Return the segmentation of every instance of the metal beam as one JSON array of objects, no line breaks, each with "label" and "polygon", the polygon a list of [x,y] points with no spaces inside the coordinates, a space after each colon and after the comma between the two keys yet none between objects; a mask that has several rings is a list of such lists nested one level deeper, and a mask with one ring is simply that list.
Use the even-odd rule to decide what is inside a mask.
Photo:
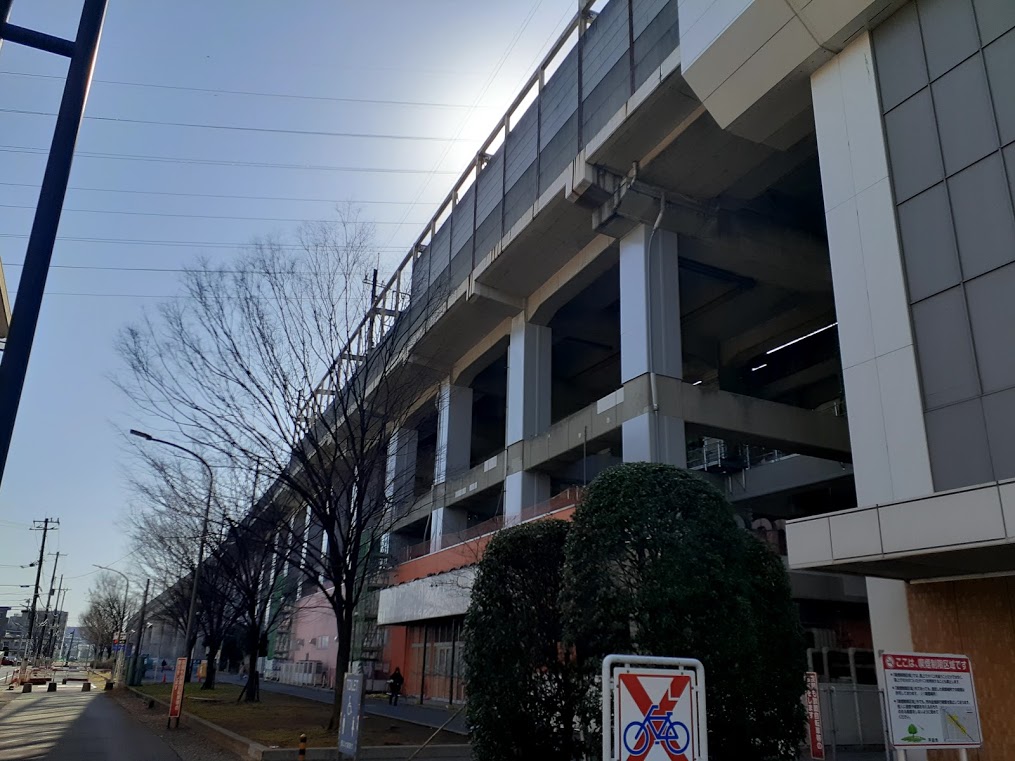
[{"label": "metal beam", "polygon": [[[75,43],[65,39],[12,24],[6,22],[0,29],[0,37],[11,42],[69,58],[73,56],[75,51]],[[2,15],[2,8],[0,8],[0,15]],[[8,0],[8,9],[11,4]]]},{"label": "metal beam", "polygon": [[[85,0],[81,15],[47,163],[26,254],[10,329],[0,369],[0,481],[3,476],[40,312],[42,300],[59,225],[75,148],[89,90],[108,0]],[[0,6],[0,11],[9,11],[10,0],[6,0],[6,7]]]}]

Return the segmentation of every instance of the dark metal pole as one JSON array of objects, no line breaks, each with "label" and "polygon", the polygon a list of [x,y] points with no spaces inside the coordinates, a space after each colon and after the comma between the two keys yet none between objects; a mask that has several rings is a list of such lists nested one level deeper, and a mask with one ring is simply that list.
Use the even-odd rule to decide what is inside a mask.
[{"label": "dark metal pole", "polygon": [[422,657],[419,704],[423,705],[424,702],[426,675],[427,654],[428,640],[428,625],[424,622]]},{"label": "dark metal pole", "polygon": [[[82,11],[53,138],[27,249],[9,332],[0,369],[0,482],[3,476],[40,312],[42,300],[67,188],[74,152],[88,94],[108,0],[85,0]],[[5,18],[10,6],[10,0],[0,0],[0,18]]]},{"label": "dark metal pole", "polygon": [[37,562],[37,573],[27,629],[26,642],[26,650],[22,657],[26,660],[27,651],[30,646],[30,642],[33,634],[39,593],[44,556],[46,540],[48,532],[49,520],[47,517],[43,522],[43,535],[40,550],[39,558]]},{"label": "dark metal pole", "polygon": [[139,678],[137,672],[140,652],[145,623],[146,607],[150,583],[150,579],[146,579],[146,584],[141,605],[137,630],[137,634],[131,666],[128,676],[127,683],[136,686],[141,684],[143,678]]},{"label": "dark metal pole", "polygon": [[[44,621],[43,626],[48,628],[52,625],[50,612],[52,599],[55,589],[56,574],[60,553],[57,552],[54,562],[54,566],[47,596],[44,614]],[[45,656],[45,643],[48,632],[42,631],[38,638],[38,644],[34,646],[36,656]]]},{"label": "dark metal pole", "polygon": [[4,39],[3,28],[7,21],[12,5],[13,0],[0,0],[0,47],[2,47],[3,37]]}]

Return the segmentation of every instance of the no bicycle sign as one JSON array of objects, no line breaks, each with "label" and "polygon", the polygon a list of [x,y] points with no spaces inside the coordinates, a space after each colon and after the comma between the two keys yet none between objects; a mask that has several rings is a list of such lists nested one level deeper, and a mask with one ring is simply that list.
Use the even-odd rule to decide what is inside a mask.
[{"label": "no bicycle sign", "polygon": [[700,661],[689,659],[612,655],[603,660],[603,758],[612,761],[707,761],[707,740],[705,722],[704,672]]}]

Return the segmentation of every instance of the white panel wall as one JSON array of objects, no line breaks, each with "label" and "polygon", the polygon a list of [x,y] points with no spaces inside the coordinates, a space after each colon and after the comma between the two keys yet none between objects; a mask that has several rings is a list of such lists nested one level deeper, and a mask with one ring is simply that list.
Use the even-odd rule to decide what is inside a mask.
[{"label": "white panel wall", "polygon": [[833,281],[859,505],[867,505],[908,499],[933,492],[905,285],[869,36],[866,32],[811,78]]},{"label": "white panel wall", "polygon": [[[864,32],[843,51],[812,75],[811,83],[849,422],[858,503],[863,506],[908,499],[933,492],[931,473],[894,206],[888,176],[888,164],[869,33]],[[875,648],[912,649],[904,583],[868,578],[868,594]],[[819,549],[800,545],[819,538],[791,531],[790,561],[819,554]]]},{"label": "white panel wall", "polygon": [[680,44],[683,75],[721,127],[727,127],[790,75],[799,70],[812,71],[835,51],[838,41],[846,38],[888,4],[887,0],[684,0],[679,6]]},{"label": "white panel wall", "polygon": [[410,582],[381,590],[379,594],[377,619],[380,626],[466,614],[476,573],[476,567],[468,567]]}]

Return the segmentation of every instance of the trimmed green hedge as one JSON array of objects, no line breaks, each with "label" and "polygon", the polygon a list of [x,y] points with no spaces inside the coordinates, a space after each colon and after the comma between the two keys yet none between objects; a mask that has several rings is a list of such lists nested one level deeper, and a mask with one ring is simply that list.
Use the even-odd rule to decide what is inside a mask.
[{"label": "trimmed green hedge", "polygon": [[[793,759],[805,724],[801,698],[804,690],[805,646],[781,560],[735,523],[731,506],[719,491],[692,473],[662,464],[633,463],[606,470],[588,487],[567,540],[563,600],[567,639],[577,647],[587,684],[593,684],[604,655],[615,653],[694,657],[702,661],[706,670],[710,758],[715,759]],[[582,722],[593,734],[599,732],[600,716],[595,710],[584,713]]]},{"label": "trimmed green hedge", "polygon": [[480,563],[465,624],[465,655],[468,712],[474,756],[485,761],[529,760],[564,761],[582,758],[574,730],[578,687],[575,663],[562,649],[563,625],[558,604],[568,523],[550,519],[506,529],[493,536]]},{"label": "trimmed green hedge", "polygon": [[685,470],[658,464],[634,463],[606,470],[588,488],[570,526],[560,521],[544,521],[503,530],[491,540],[479,568],[466,621],[465,658],[473,752],[479,761],[597,759],[600,751],[600,669],[603,656],[612,653],[696,657],[706,668],[710,757],[714,761],[794,759],[804,726],[803,706],[805,646],[782,561],[770,549],[738,526],[726,498],[708,483]]}]

